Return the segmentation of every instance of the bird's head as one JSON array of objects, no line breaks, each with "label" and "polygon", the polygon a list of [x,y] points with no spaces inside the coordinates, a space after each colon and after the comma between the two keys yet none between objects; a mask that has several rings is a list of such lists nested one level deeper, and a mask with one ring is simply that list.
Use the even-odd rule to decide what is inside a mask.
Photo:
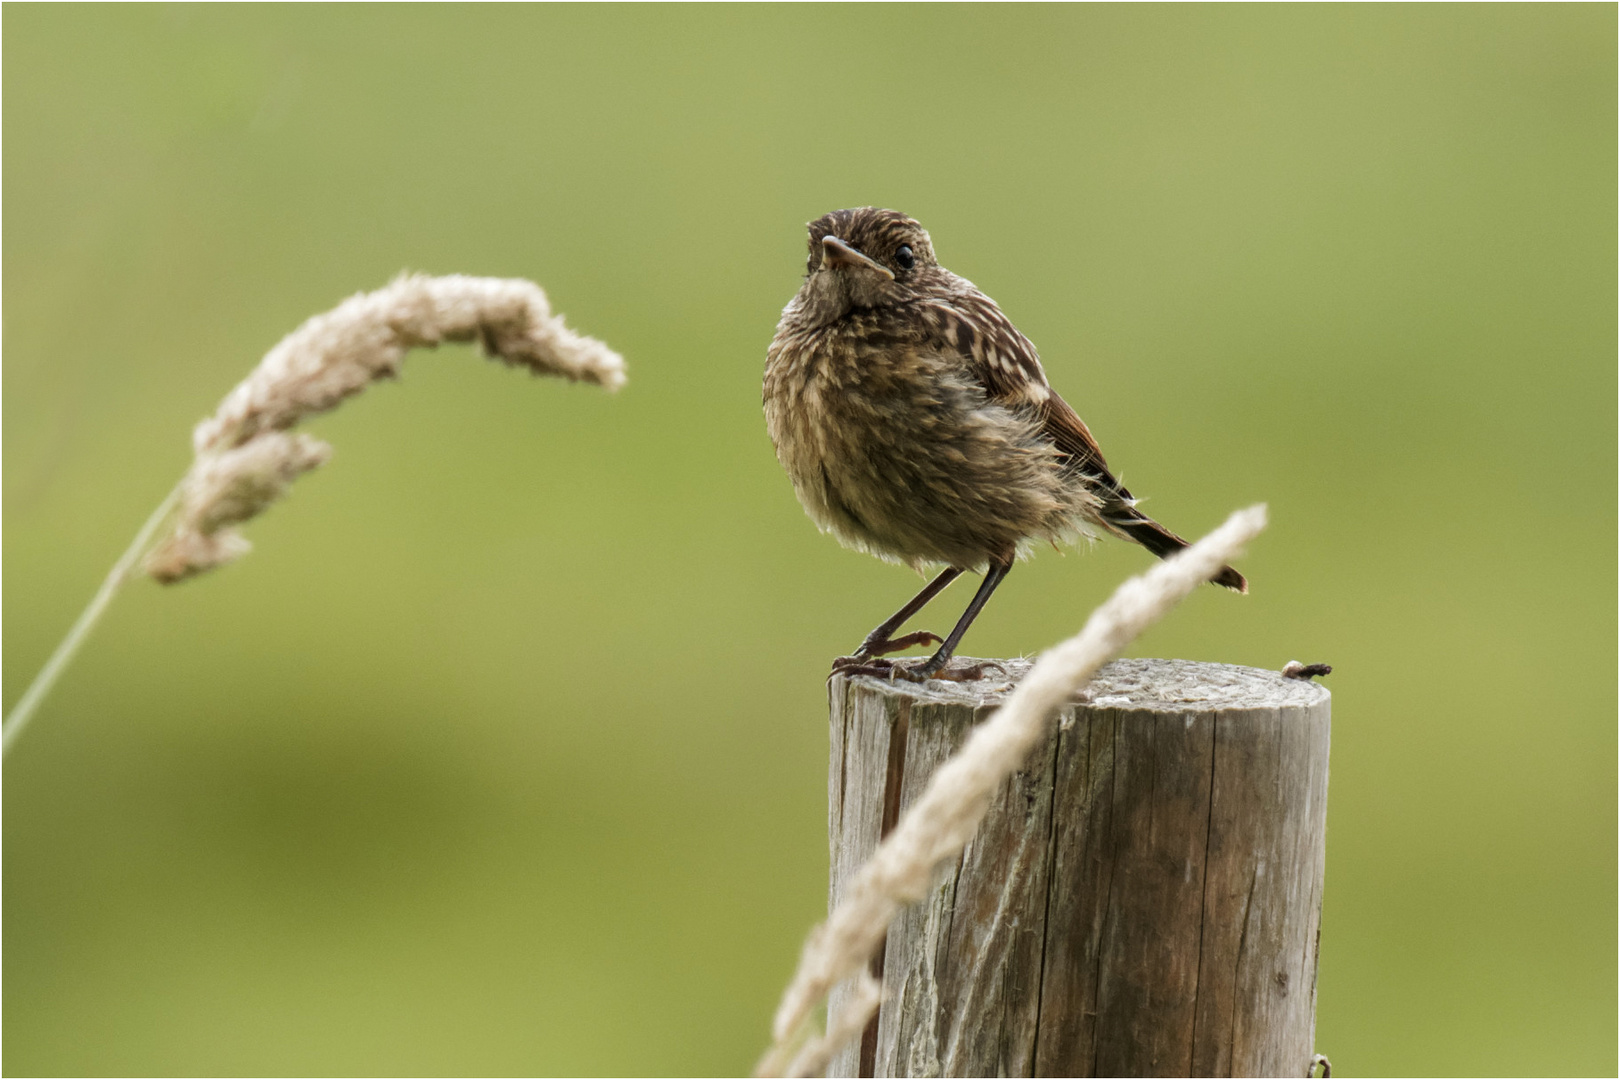
[{"label": "bird's head", "polygon": [[857,309],[870,309],[901,303],[930,291],[944,272],[938,265],[928,233],[917,221],[898,211],[866,207],[834,211],[808,224],[809,242],[807,278],[797,298],[803,313],[817,323],[831,322]]}]

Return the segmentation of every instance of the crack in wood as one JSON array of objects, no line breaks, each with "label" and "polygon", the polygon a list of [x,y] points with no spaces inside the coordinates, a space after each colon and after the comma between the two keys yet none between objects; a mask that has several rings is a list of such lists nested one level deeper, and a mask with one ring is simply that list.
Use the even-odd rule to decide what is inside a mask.
[{"label": "crack in wood", "polygon": [[1201,1013],[1199,995],[1203,985],[1204,935],[1208,905],[1209,872],[1215,816],[1215,799],[1218,778],[1216,770],[1217,752],[1220,727],[1218,716],[1211,714],[1211,734],[1210,747],[1208,817],[1206,825],[1204,848],[1204,863],[1200,892],[1198,962],[1195,970],[1193,1023],[1188,1046],[1188,1076],[1193,1075],[1197,1044],[1198,1022]]},{"label": "crack in wood", "polygon": [[[911,718],[912,701],[902,696],[897,702],[889,735],[882,803],[882,814],[878,837],[880,842],[893,828],[899,817]],[[877,1047],[882,1011],[881,1002],[862,1033],[859,1077],[871,1077],[875,1075]],[[871,974],[879,985],[883,985],[887,943],[886,939],[879,946],[870,963]]]}]

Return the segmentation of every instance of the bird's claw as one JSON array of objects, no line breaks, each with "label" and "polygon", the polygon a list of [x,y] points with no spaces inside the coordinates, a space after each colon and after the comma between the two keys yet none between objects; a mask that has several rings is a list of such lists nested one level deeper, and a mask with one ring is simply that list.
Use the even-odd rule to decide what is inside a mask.
[{"label": "bird's claw", "polygon": [[916,681],[938,680],[952,682],[968,682],[977,681],[986,677],[992,668],[1004,678],[1009,674],[1001,663],[991,660],[981,662],[963,666],[952,666],[948,664],[936,671],[929,671],[927,664],[907,671],[901,676]]},{"label": "bird's claw", "polygon": [[890,678],[898,665],[891,661],[858,655],[841,657],[834,661],[829,676],[843,675],[849,677],[864,675],[882,678]]},{"label": "bird's claw", "polygon": [[1007,669],[997,661],[989,660],[962,667],[948,668],[930,677],[947,681],[968,682],[986,678],[988,673],[992,669],[1002,677],[1008,677]]},{"label": "bird's claw", "polygon": [[858,655],[840,658],[833,663],[829,679],[840,674],[847,677],[868,676],[892,682],[897,679],[920,683],[937,676],[924,673],[921,665],[910,667],[898,662],[881,659],[867,659]]}]

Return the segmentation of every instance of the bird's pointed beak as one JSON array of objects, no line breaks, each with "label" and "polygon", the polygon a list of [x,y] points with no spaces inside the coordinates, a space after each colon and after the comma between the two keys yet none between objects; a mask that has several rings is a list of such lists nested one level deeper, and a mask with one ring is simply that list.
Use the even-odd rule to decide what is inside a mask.
[{"label": "bird's pointed beak", "polygon": [[840,266],[871,269],[892,281],[895,276],[892,271],[875,261],[844,241],[834,236],[828,235],[821,240],[824,251],[824,265],[829,268]]}]

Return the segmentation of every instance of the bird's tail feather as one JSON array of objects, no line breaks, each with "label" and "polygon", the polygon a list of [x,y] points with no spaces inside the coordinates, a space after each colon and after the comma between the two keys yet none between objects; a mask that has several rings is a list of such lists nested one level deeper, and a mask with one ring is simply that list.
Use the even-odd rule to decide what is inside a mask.
[{"label": "bird's tail feather", "polygon": [[[1102,516],[1105,523],[1122,537],[1135,541],[1160,558],[1165,558],[1188,546],[1188,542],[1125,502],[1116,502],[1103,508]],[[1230,566],[1224,566],[1210,581],[1241,593],[1248,593],[1247,582],[1243,575]]]}]

